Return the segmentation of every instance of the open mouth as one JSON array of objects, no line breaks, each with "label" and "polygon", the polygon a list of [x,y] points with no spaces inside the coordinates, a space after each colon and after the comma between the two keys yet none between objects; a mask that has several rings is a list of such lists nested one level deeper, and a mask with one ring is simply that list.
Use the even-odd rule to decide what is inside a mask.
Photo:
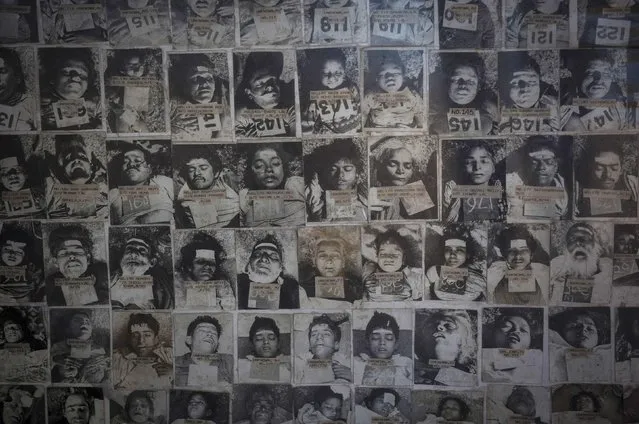
[{"label": "open mouth", "polygon": [[444,339],[445,338],[444,334],[440,332],[437,332],[433,334],[433,338],[436,340],[440,339]]},{"label": "open mouth", "polygon": [[521,342],[520,341],[520,338],[516,335],[510,335],[507,337],[507,341],[512,344]]}]

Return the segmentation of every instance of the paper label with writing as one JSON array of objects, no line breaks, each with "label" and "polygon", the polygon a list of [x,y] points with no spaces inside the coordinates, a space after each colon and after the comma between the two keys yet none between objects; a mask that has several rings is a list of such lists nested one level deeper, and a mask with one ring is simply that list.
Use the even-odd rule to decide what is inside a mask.
[{"label": "paper label with writing", "polygon": [[508,291],[518,293],[525,293],[536,292],[536,287],[535,280],[532,273],[532,270],[507,270],[506,275],[507,280],[508,278]]},{"label": "paper label with writing", "polygon": [[444,279],[451,279],[458,280],[466,278],[468,275],[468,268],[460,268],[445,266],[441,266],[441,277]]},{"label": "paper label with writing", "polygon": [[536,419],[532,417],[520,416],[510,416],[508,419],[508,424],[536,424],[537,420]]},{"label": "paper label with writing", "polygon": [[550,118],[550,109],[512,109],[504,108],[502,111],[502,115],[500,125],[502,127],[502,133],[520,134],[535,133],[544,130],[544,119]]},{"label": "paper label with writing", "polygon": [[526,202],[544,203],[562,199],[565,197],[565,190],[561,187],[548,187],[526,186],[520,186],[515,186],[515,193],[517,197]]},{"label": "paper label with writing", "polygon": [[198,122],[198,131],[201,132],[208,133],[221,131],[222,129],[221,117],[220,114],[205,114],[197,116]]},{"label": "paper label with writing", "polygon": [[464,221],[482,221],[496,219],[500,217],[499,206],[499,201],[492,197],[480,196],[472,196],[468,197],[462,198],[462,208]]},{"label": "paper label with writing", "polygon": [[53,112],[57,128],[63,128],[88,124],[89,120],[89,116],[84,99],[76,99],[72,100],[60,100],[53,103]]},{"label": "paper label with writing", "polygon": [[221,43],[223,37],[226,32],[226,28],[222,25],[209,18],[189,17],[187,21],[189,30],[189,36],[191,43],[200,46],[214,46]]},{"label": "paper label with writing", "polygon": [[439,368],[437,369],[444,368],[452,367],[455,365],[455,361],[438,360],[434,359],[429,359],[428,361],[428,365],[433,368]]},{"label": "paper label with writing", "polygon": [[356,210],[357,194],[355,190],[326,190],[325,194],[326,198],[326,203],[327,219],[331,220],[334,219],[351,219],[356,218],[357,208]]},{"label": "paper label with writing", "polygon": [[2,349],[3,353],[13,355],[23,355],[27,354],[31,351],[30,347],[28,343],[5,343]]},{"label": "paper label with writing", "polygon": [[385,201],[392,201],[397,198],[400,198],[400,201],[405,208],[408,214],[411,215],[433,208],[435,205],[422,181],[415,181],[415,182],[400,186],[376,187],[375,192],[378,198]]},{"label": "paper label with writing", "polygon": [[314,24],[313,28],[317,31],[319,41],[351,42],[353,38],[353,23],[351,17],[351,13],[352,7],[346,7],[342,8],[315,8]]},{"label": "paper label with writing", "polygon": [[157,196],[160,192],[160,187],[153,185],[146,185],[142,186],[123,186],[119,187],[119,190],[122,202],[123,215],[125,216],[141,212],[150,210],[151,206],[151,200],[150,196]]},{"label": "paper label with writing", "polygon": [[464,30],[469,31],[477,31],[478,7],[476,4],[460,4],[454,1],[446,0],[443,13],[443,27],[447,28]]},{"label": "paper label with writing", "polygon": [[449,133],[457,135],[482,135],[481,119],[479,110],[472,108],[450,108],[447,113],[447,118]]},{"label": "paper label with writing", "polygon": [[344,299],[345,295],[344,280],[342,276],[334,277],[327,277],[315,276],[315,297],[323,298],[336,299]]},{"label": "paper label with writing", "polygon": [[262,137],[269,136],[286,135],[286,122],[285,120],[288,115],[288,110],[284,109],[248,109],[242,113],[242,115],[252,120],[258,135]]},{"label": "paper label with writing", "polygon": [[[347,120],[359,114],[359,108],[355,104],[352,92],[346,88],[345,90],[325,91],[312,91],[311,94],[316,93],[322,93],[321,98],[314,100],[317,110],[322,122],[329,124],[336,124]],[[336,95],[335,97],[326,95],[328,92]]]},{"label": "paper label with writing", "polygon": [[564,287],[562,299],[563,302],[590,303],[594,284],[594,279],[587,279],[567,278]]},{"label": "paper label with writing", "polygon": [[74,4],[70,5],[61,5],[60,10],[64,17],[64,24],[67,32],[81,31],[94,29],[95,27],[92,14],[102,14],[103,10],[102,5],[98,4],[92,5],[77,5]]},{"label": "paper label with writing", "polygon": [[5,286],[18,283],[16,285],[22,286],[26,280],[26,265],[22,266],[0,266],[0,276],[5,280],[1,283]]},{"label": "paper label with writing", "polygon": [[248,306],[249,308],[264,309],[279,309],[280,291],[280,285],[275,283],[273,284],[257,283],[251,282],[249,289]]},{"label": "paper label with writing", "polygon": [[520,358],[525,355],[526,352],[525,349],[499,349],[499,354],[506,358]]},{"label": "paper label with writing", "polygon": [[612,19],[599,17],[597,20],[597,24],[595,38],[595,44],[603,46],[615,46],[619,47],[628,45],[630,37],[631,24],[630,20],[620,19]]},{"label": "paper label with writing", "polygon": [[440,369],[435,377],[435,381],[442,384],[452,386],[472,386],[476,385],[476,374],[471,374],[454,367],[445,367]]},{"label": "paper label with writing", "polygon": [[23,189],[15,192],[9,191],[1,192],[2,200],[4,204],[5,212],[9,217],[13,216],[22,215],[29,213],[34,213],[38,211],[37,205],[30,189]]},{"label": "paper label with writing", "polygon": [[[625,276],[634,274],[639,272],[639,267],[637,264],[637,259],[634,255],[630,256],[620,257],[615,255],[613,262],[613,279],[619,279]],[[635,281],[628,281],[627,284],[633,286],[635,285]],[[615,283],[619,284],[618,282]]]},{"label": "paper label with writing", "polygon": [[188,386],[207,387],[218,384],[218,368],[216,365],[196,364],[190,364],[188,373],[187,384]]},{"label": "paper label with writing", "polygon": [[376,11],[372,17],[372,35],[398,41],[405,41],[409,25],[417,23],[417,14],[413,11],[404,11],[385,10],[381,11]]},{"label": "paper label with writing", "polygon": [[273,381],[279,381],[280,377],[280,362],[279,358],[253,358],[251,361],[249,376],[252,379],[266,380]]},{"label": "paper label with writing", "polygon": [[225,281],[210,280],[212,281],[192,281],[186,282],[186,305],[196,307],[217,307],[216,291],[217,292],[216,288],[218,284],[223,284]]},{"label": "paper label with writing", "polygon": [[94,279],[91,277],[81,277],[77,278],[55,278],[55,285],[61,288],[67,306],[78,305],[84,305],[96,302],[99,300],[98,299],[94,284]]},{"label": "paper label with writing", "polygon": [[257,34],[260,41],[264,43],[270,43],[284,40],[292,34],[292,27],[283,9],[281,8],[270,8],[262,7],[256,9],[253,14],[255,22]]},{"label": "paper label with writing", "polygon": [[406,284],[404,280],[404,274],[401,272],[378,272],[374,274],[374,276],[378,284],[377,287],[377,294],[384,295],[402,295],[404,290],[406,289]]},{"label": "paper label with writing", "polygon": [[631,198],[631,191],[623,190],[586,189],[584,189],[583,192],[584,197],[588,198],[590,206],[590,211],[591,215],[601,215],[618,213],[622,213],[622,206],[621,201],[626,200]]},{"label": "paper label with writing", "polygon": [[131,35],[136,36],[142,36],[154,31],[160,30],[160,22],[157,10],[152,7],[141,10],[127,10],[121,11],[122,16],[125,18]]},{"label": "paper label with writing", "polygon": [[116,290],[112,290],[112,295],[119,301],[125,304],[132,304],[141,305],[151,301],[154,297],[152,288],[153,280],[150,275],[143,275],[141,276],[121,276],[119,282],[122,288],[122,291]]},{"label": "paper label with writing", "polygon": [[528,25],[527,40],[527,47],[531,49],[547,49],[556,48],[557,38],[557,25],[554,23],[536,23]]},{"label": "paper label with writing", "polygon": [[619,121],[615,116],[617,112],[612,109],[612,107],[597,107],[579,118],[587,130],[612,130],[617,128]]},{"label": "paper label with writing", "polygon": [[311,359],[307,360],[306,364],[308,368],[319,369],[325,368],[326,370],[331,369],[331,373],[332,371],[332,360],[330,359]]},{"label": "paper label with writing", "polygon": [[0,104],[0,131],[5,131],[16,130],[17,126],[20,116],[19,110],[13,107],[8,105]]},{"label": "paper label with writing", "polygon": [[[600,381],[602,376],[608,368],[606,365],[606,360],[603,355],[593,351],[585,349],[568,349],[566,352],[566,361],[568,381]],[[607,376],[605,380],[609,380]]]},{"label": "paper label with writing", "polygon": [[141,112],[149,112],[149,103],[150,87],[125,87],[124,92],[123,101],[124,105],[136,111]]},{"label": "paper label with writing", "polygon": [[475,197],[490,198],[502,198],[502,188],[498,186],[476,185],[455,185],[452,190],[452,197],[457,198],[471,198]]}]

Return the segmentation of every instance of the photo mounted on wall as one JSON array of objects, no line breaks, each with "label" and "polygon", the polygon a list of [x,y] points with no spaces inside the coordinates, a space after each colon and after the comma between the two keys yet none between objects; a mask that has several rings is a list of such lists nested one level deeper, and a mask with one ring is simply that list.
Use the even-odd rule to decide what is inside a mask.
[{"label": "photo mounted on wall", "polygon": [[566,384],[553,387],[551,400],[552,408],[552,424],[571,424],[579,422],[588,422],[609,423],[613,424],[629,422],[636,422],[624,420],[632,414],[625,415],[626,403],[624,396],[624,388],[620,385],[596,384]]},{"label": "photo mounted on wall", "polygon": [[429,96],[428,117],[430,134],[464,136],[494,135],[498,133],[500,120],[500,111],[498,94],[497,57],[496,52],[485,51],[481,52],[430,52],[428,66],[430,92]]},{"label": "photo mounted on wall", "polygon": [[412,413],[412,422],[459,422],[463,424],[479,424],[483,423],[484,411],[484,391],[448,391],[414,390],[411,397]]},{"label": "photo mounted on wall", "polygon": [[304,172],[307,218],[307,222],[325,222],[366,221],[368,216],[368,159],[366,141],[362,138],[304,140],[303,144],[304,162]]},{"label": "photo mounted on wall", "polygon": [[108,33],[110,44],[115,47],[155,46],[171,44],[171,28],[169,6],[169,0],[107,0],[107,11]]},{"label": "photo mounted on wall", "polygon": [[371,45],[411,45],[431,47],[435,44],[435,0],[424,1],[404,0],[369,0],[370,22],[371,37],[370,41]]},{"label": "photo mounted on wall", "polygon": [[82,44],[103,43],[108,41],[106,14],[106,0],[91,0],[84,2],[76,2],[72,0],[45,0],[40,3],[43,39],[46,44]]},{"label": "photo mounted on wall", "polygon": [[[4,77],[0,93],[0,132],[9,131],[32,131],[38,128],[38,119],[36,111],[36,74],[37,70],[35,49],[30,47],[18,47],[14,48],[0,47],[0,59],[6,74],[11,76]],[[5,26],[9,22],[10,18],[5,19],[6,13],[1,12],[3,6],[0,6],[0,18]],[[3,38],[0,34],[0,42]]]},{"label": "photo mounted on wall", "polygon": [[7,2],[0,7],[0,19],[3,23],[3,29],[0,33],[0,44],[29,43],[37,43],[39,40],[39,23],[37,9],[39,3],[35,0],[20,0],[16,1]]},{"label": "photo mounted on wall", "polygon": [[175,53],[169,54],[169,66],[168,70],[170,103],[171,137],[175,143],[184,142],[224,141],[232,139],[233,131],[230,103],[228,53]]},{"label": "photo mounted on wall", "polygon": [[584,5],[579,4],[577,11],[571,11],[571,13],[578,12],[578,27],[579,47],[619,47],[624,48],[639,47],[639,12],[634,1],[596,0],[587,0]]},{"label": "photo mounted on wall", "polygon": [[168,422],[177,424],[193,422],[196,423],[209,424],[213,423],[222,424],[229,424],[230,397],[228,393],[224,392],[194,391],[196,390],[171,390],[169,395],[170,403],[170,418]]},{"label": "photo mounted on wall", "polygon": [[424,256],[425,282],[426,286],[424,300],[465,301],[483,301],[487,299],[486,267],[487,245],[487,227],[482,223],[465,223],[463,224],[426,224],[425,235],[425,249]]},{"label": "photo mounted on wall", "polygon": [[0,349],[0,380],[5,382],[42,383],[49,381],[48,346],[47,337],[48,321],[42,307],[28,306],[1,306],[0,311],[0,324],[3,330],[3,343]]},{"label": "photo mounted on wall", "polygon": [[639,225],[635,224],[614,224],[613,274],[612,304],[617,305],[636,305],[639,298],[639,291],[635,282],[639,276]]},{"label": "photo mounted on wall", "polygon": [[550,389],[546,387],[533,386],[491,385],[487,388],[486,401],[486,418],[487,422],[492,423],[504,424],[521,420],[523,422],[550,423],[551,412],[550,393]]},{"label": "photo mounted on wall", "polygon": [[615,334],[615,382],[634,383],[639,382],[639,334],[636,332],[639,327],[639,308],[635,307],[622,307],[613,309],[616,325]]},{"label": "photo mounted on wall", "polygon": [[385,387],[370,388],[357,386],[355,389],[354,402],[355,400],[355,423],[360,424],[371,424],[383,419],[389,419],[397,423],[402,423],[406,424],[410,422],[411,410],[411,393],[410,389]]},{"label": "photo mounted on wall", "polygon": [[234,2],[230,0],[218,1],[170,0],[171,7],[172,37],[173,44],[176,48],[189,50],[203,48],[205,49],[235,47],[235,13]]},{"label": "photo mounted on wall", "polygon": [[153,423],[165,423],[168,416],[168,392],[163,390],[134,390],[127,389],[121,390],[109,391],[109,414],[112,418],[110,424],[114,424],[138,421],[142,423],[146,422]]},{"label": "photo mounted on wall", "polygon": [[359,87],[360,76],[358,50],[354,48],[326,48],[298,50],[297,55],[301,117],[302,135],[351,135],[361,132],[361,99]]},{"label": "photo mounted on wall", "polygon": [[304,3],[304,42],[312,44],[365,44],[368,40],[368,23],[367,4],[366,0],[311,0]]},{"label": "photo mounted on wall", "polygon": [[575,37],[574,30],[571,26],[571,5],[569,0],[554,0],[546,2],[532,2],[525,0],[504,0],[504,16],[505,48],[518,48],[530,50],[537,49],[544,49],[567,48],[572,44],[571,40]]},{"label": "photo mounted on wall", "polygon": [[289,47],[302,43],[302,7],[300,2],[292,0],[237,0],[237,8],[239,15],[239,31],[240,35],[239,44],[242,47],[284,45]]},{"label": "photo mounted on wall", "polygon": [[79,423],[106,423],[106,403],[102,388],[61,387],[49,388],[47,390],[47,400],[48,422],[52,424],[63,423],[70,423],[74,422]]},{"label": "photo mounted on wall", "polygon": [[282,384],[274,385],[265,385],[246,384],[234,386],[234,395],[232,407],[233,413],[233,419],[235,424],[242,424],[254,421],[252,417],[258,414],[267,415],[270,421],[274,423],[292,422],[293,416],[293,390],[291,386]]},{"label": "photo mounted on wall", "polygon": [[498,0],[438,0],[439,30],[439,48],[443,50],[464,49],[492,49],[499,48],[503,45],[502,22],[502,2]]},{"label": "photo mounted on wall", "polygon": [[296,111],[295,78],[296,70],[295,53],[292,49],[283,51],[269,51],[237,52],[233,53],[234,64],[235,108],[235,135],[239,138],[292,137],[297,135]]},{"label": "photo mounted on wall", "polygon": [[41,126],[43,130],[86,130],[90,129],[99,130],[103,129],[102,114],[102,91],[98,75],[101,68],[101,52],[96,48],[38,48]]},{"label": "photo mounted on wall", "polygon": [[350,387],[347,385],[332,385],[330,386],[312,386],[298,387],[294,388],[294,399],[295,413],[298,422],[305,422],[316,419],[322,422],[328,422],[345,423],[349,422],[352,414],[351,409],[351,403],[352,399]]},{"label": "photo mounted on wall", "polygon": [[45,289],[42,236],[40,221],[4,221],[0,228],[0,303],[6,304],[39,303],[45,301]]},{"label": "photo mounted on wall", "polygon": [[164,62],[162,49],[122,49],[106,51],[106,68],[104,74],[107,131],[121,136],[130,134],[167,133],[169,129],[167,123]]},{"label": "photo mounted on wall", "polygon": [[364,118],[364,129],[372,131],[418,131],[424,128],[424,69],[425,53],[423,49],[388,49],[382,50],[368,49],[362,51],[361,66],[363,77],[364,96],[362,106],[362,111]]}]

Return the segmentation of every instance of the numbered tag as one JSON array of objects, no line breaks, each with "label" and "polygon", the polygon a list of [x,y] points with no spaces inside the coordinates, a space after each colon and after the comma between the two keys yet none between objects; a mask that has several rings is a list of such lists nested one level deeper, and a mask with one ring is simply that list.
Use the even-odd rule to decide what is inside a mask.
[{"label": "numbered tag", "polygon": [[208,387],[213,386],[218,384],[218,368],[217,366],[202,364],[190,364],[189,369],[187,381],[187,386]]},{"label": "numbered tag", "polygon": [[153,7],[144,11],[125,11],[129,13],[123,13],[131,35],[136,36],[141,36],[160,29],[158,13]]},{"label": "numbered tag", "polygon": [[317,32],[319,41],[327,41],[348,42],[352,41],[353,36],[353,32],[351,16],[351,7],[336,9],[325,9],[319,8],[315,9],[314,28]]},{"label": "numbered tag", "polygon": [[155,196],[159,195],[159,186],[124,186],[119,188],[122,204],[123,215],[127,216],[150,210],[151,206],[151,196]]},{"label": "numbered tag", "polygon": [[631,194],[630,191],[624,190],[614,190],[592,189],[583,189],[583,196],[588,199],[590,207],[590,213],[594,216],[598,215],[615,214],[623,212],[622,205],[622,200],[626,200],[631,198]]},{"label": "numbered tag", "polygon": [[441,272],[442,280],[440,281],[438,289],[439,291],[455,295],[464,295],[466,291],[466,278],[468,274],[468,268],[454,268],[445,266],[441,266]]},{"label": "numbered tag", "polygon": [[258,39],[263,43],[267,43],[285,40],[290,36],[292,32],[291,25],[283,9],[279,8],[258,8],[253,13]]},{"label": "numbered tag", "polygon": [[[631,275],[639,272],[639,268],[637,264],[637,258],[629,256],[625,256],[619,257],[615,256],[613,264],[613,279],[619,279],[627,275]],[[634,284],[634,282],[630,282],[630,286]]]},{"label": "numbered tag", "polygon": [[511,130],[509,131],[516,134],[521,133],[540,132],[542,127],[543,122],[543,118],[530,116],[528,117],[514,115],[516,116],[509,116],[507,128]]},{"label": "numbered tag", "polygon": [[378,285],[376,290],[378,295],[392,295],[401,296],[403,293],[406,286],[404,279],[404,274],[401,272],[382,272],[374,274],[377,281]]},{"label": "numbered tag", "polygon": [[30,189],[24,189],[14,192],[2,192],[2,199],[7,216],[15,216],[24,214],[37,212],[37,209],[35,201]]},{"label": "numbered tag", "polygon": [[346,98],[341,99],[337,99],[333,101],[323,100],[317,101],[317,105],[318,111],[323,122],[328,122],[339,121],[342,119],[349,117],[358,112],[353,107],[352,99]]},{"label": "numbered tag", "polygon": [[67,306],[76,306],[90,304],[98,301],[98,299],[94,284],[93,278],[89,277],[83,277],[79,278],[73,278],[55,279],[55,285],[60,287],[63,293]]},{"label": "numbered tag", "polygon": [[253,358],[251,361],[249,376],[252,379],[266,380],[273,381],[279,381],[280,377],[280,362],[279,358]]},{"label": "numbered tag", "polygon": [[519,271],[513,270],[508,270],[506,273],[506,277],[508,281],[508,291],[512,293],[530,293],[536,291],[536,287],[535,280],[532,274],[532,270],[523,270]]},{"label": "numbered tag", "polygon": [[70,32],[81,31],[94,29],[95,27],[92,14],[90,13],[64,13],[64,19],[65,31]]},{"label": "numbered tag", "polygon": [[462,199],[462,205],[465,221],[480,221],[497,219],[500,215],[497,203],[499,202],[493,198],[483,197],[471,197]]},{"label": "numbered tag", "polygon": [[2,25],[0,25],[0,38],[5,39],[17,39],[18,37],[19,23],[20,15],[16,13],[0,13],[0,22],[2,22]]},{"label": "numbered tag", "polygon": [[11,106],[0,104],[0,131],[16,130],[19,119],[20,114],[18,110]]},{"label": "numbered tag", "polygon": [[523,209],[523,215],[529,217],[533,217],[550,218],[555,216],[555,212],[556,208],[554,203],[542,202],[534,202],[525,202]]},{"label": "numbered tag", "polygon": [[469,31],[477,31],[478,6],[474,4],[460,4],[454,1],[446,0],[443,15],[443,27],[447,28],[464,30]]},{"label": "numbered tag", "polygon": [[144,275],[140,276],[121,276],[119,281],[121,290],[112,290],[112,295],[116,294],[116,299],[125,305],[144,305],[148,303],[151,303],[154,298],[153,291],[153,277],[149,275]]},{"label": "numbered tag", "polygon": [[214,46],[220,43],[226,31],[224,26],[219,24],[211,19],[205,18],[189,18],[188,22],[189,30],[189,39],[192,44],[200,46]]},{"label": "numbered tag", "polygon": [[128,86],[124,88],[124,92],[123,101],[124,105],[129,107],[134,110],[140,112],[149,112],[149,103],[150,87],[134,87]]},{"label": "numbered tag", "polygon": [[481,120],[479,110],[471,108],[451,108],[447,113],[447,119],[449,132],[458,135],[481,135],[482,131],[481,126]]},{"label": "numbered tag", "polygon": [[327,219],[331,220],[336,219],[351,219],[356,218],[357,211],[355,205],[357,201],[357,195],[355,190],[326,190],[326,203]]},{"label": "numbered tag", "polygon": [[221,131],[221,120],[219,114],[204,114],[206,115],[201,115],[197,117],[198,121],[198,128],[200,132],[204,132],[208,133]]},{"label": "numbered tag", "polygon": [[594,279],[585,279],[567,278],[567,279],[564,285],[564,290],[562,296],[562,302],[581,303],[590,303],[591,301],[594,284]]},{"label": "numbered tag", "polygon": [[557,39],[556,41],[557,25],[554,23],[537,23],[528,25],[527,40],[527,47],[531,49],[552,48],[556,47]]},{"label": "numbered tag", "polygon": [[286,128],[284,119],[278,117],[276,118],[254,118],[253,121],[256,127],[259,136],[264,137],[283,135],[287,134],[286,133]]},{"label": "numbered tag", "polygon": [[380,359],[370,359],[366,362],[362,382],[363,385],[393,385],[395,382],[395,368],[390,360]]},{"label": "numbered tag", "polygon": [[197,282],[191,281],[186,283],[186,305],[193,307],[217,307],[216,290],[216,281],[205,281]]},{"label": "numbered tag", "polygon": [[595,42],[596,45],[611,46],[627,46],[629,42],[631,22],[629,20],[602,18],[598,18],[597,22]]},{"label": "numbered tag", "polygon": [[272,284],[258,283],[251,282],[249,288],[248,307],[258,309],[279,309],[280,295],[280,285],[275,283]]},{"label": "numbered tag", "polygon": [[2,279],[2,284],[6,286],[25,287],[24,283],[26,280],[26,265],[24,266],[0,266],[0,276]]},{"label": "numbered tag", "polygon": [[566,352],[566,356],[567,376],[569,381],[596,381],[601,380],[601,376],[605,376],[608,367],[606,364],[606,359],[600,354],[587,349],[568,349]]},{"label": "numbered tag", "polygon": [[381,11],[373,14],[372,25],[372,34],[376,36],[398,41],[405,41],[409,23],[405,12]]},{"label": "numbered tag", "polygon": [[344,281],[343,277],[325,277],[315,276],[315,297],[333,299],[344,299],[345,295],[344,285]]},{"label": "numbered tag", "polygon": [[53,110],[57,127],[62,128],[74,126],[78,126],[88,124],[89,118],[84,99],[77,99],[75,100],[61,100],[53,103]]}]

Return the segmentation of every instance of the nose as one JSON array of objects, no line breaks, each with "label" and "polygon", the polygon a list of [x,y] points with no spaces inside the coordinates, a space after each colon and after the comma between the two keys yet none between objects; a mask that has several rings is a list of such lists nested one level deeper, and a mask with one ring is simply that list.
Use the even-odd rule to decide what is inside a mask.
[{"label": "nose", "polygon": [[593,80],[597,82],[601,80],[602,74],[599,72],[595,72],[592,76]]},{"label": "nose", "polygon": [[265,254],[261,254],[258,259],[258,262],[270,262],[270,258]]},{"label": "nose", "polygon": [[438,323],[437,328],[437,329],[439,332],[443,332],[444,330],[445,329],[443,324],[442,323]]},{"label": "nose", "polygon": [[473,171],[477,171],[479,168],[479,164],[476,162],[474,162],[470,165],[472,165],[472,169]]},{"label": "nose", "polygon": [[397,174],[401,174],[400,175],[405,173],[405,169],[403,165],[399,165],[396,172]]},{"label": "nose", "polygon": [[468,83],[467,81],[463,79],[459,79],[457,82],[457,85],[461,88],[467,88],[465,87],[469,84]]}]

